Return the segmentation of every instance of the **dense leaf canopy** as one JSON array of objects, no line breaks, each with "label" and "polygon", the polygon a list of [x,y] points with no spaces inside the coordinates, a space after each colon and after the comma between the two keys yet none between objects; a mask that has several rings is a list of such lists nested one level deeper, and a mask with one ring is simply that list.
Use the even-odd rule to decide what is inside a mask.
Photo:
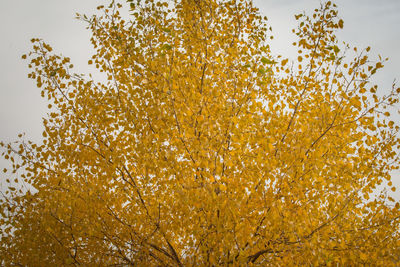
[{"label": "dense leaf canopy", "polygon": [[[383,65],[383,60],[373,61],[368,58],[369,48],[358,50],[338,41],[334,33],[344,25],[331,1],[323,4],[311,15],[297,14],[298,26],[296,30],[298,58],[291,60],[272,54],[268,44],[270,36],[268,23],[248,0],[164,0],[128,1],[126,7],[113,2],[108,7],[98,6],[103,15],[90,17],[79,16],[92,32],[91,40],[96,52],[89,61],[104,75],[106,81],[98,82],[89,76],[74,74],[69,58],[54,54],[50,45],[39,39],[33,39],[33,50],[25,58],[30,58],[30,75],[49,102],[49,114],[44,120],[43,144],[36,144],[22,139],[16,144],[2,144],[4,157],[13,164],[13,169],[4,171],[17,178],[4,193],[0,206],[1,222],[0,263],[6,266],[58,266],[73,265],[96,266],[132,266],[305,265],[398,265],[400,260],[399,204],[384,193],[373,195],[377,186],[387,181],[391,188],[391,172],[398,167],[399,128],[390,118],[389,112],[398,101],[398,90],[394,87],[383,95],[369,80]],[[30,184],[30,190],[17,191],[20,183]],[[119,14],[123,8],[130,8],[128,19]]]}]

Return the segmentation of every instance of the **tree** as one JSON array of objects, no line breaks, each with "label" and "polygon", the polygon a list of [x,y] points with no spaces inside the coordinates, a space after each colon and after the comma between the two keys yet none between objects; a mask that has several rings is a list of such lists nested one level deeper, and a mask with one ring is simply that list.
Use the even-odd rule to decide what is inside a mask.
[{"label": "tree", "polygon": [[43,145],[21,140],[16,144],[2,144],[4,157],[13,163],[12,175],[17,177],[16,183],[31,184],[30,190],[20,190],[10,185],[1,202],[1,261],[3,265],[37,266],[92,265],[184,266],[195,265],[367,265],[394,266],[400,262],[399,204],[384,192],[373,196],[377,186],[387,180],[390,186],[391,172],[398,168],[399,128],[389,117],[389,112],[398,101],[399,90],[394,87],[385,96],[377,92],[377,86],[369,84],[371,76],[383,66],[384,61],[371,61],[368,57],[369,47],[360,51],[338,41],[334,32],[344,26],[335,6],[329,1],[321,5],[312,16],[297,15],[298,58],[292,61],[270,53],[268,24],[251,2],[244,0],[177,0],[171,1],[128,1],[131,15],[126,20],[119,14],[123,6],[113,2],[107,7],[99,6],[103,16],[81,17],[93,34],[91,40],[96,52],[89,62],[105,75],[106,81],[97,83],[89,76],[74,74],[69,58],[52,53],[52,47],[41,40],[32,38],[33,50],[29,55],[32,78],[49,102],[49,114],[44,120]]}]

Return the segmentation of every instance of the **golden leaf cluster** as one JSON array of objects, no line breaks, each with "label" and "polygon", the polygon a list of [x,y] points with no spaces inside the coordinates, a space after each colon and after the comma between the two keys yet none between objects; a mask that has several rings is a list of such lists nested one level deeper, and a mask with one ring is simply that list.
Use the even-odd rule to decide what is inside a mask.
[{"label": "golden leaf cluster", "polygon": [[[43,144],[36,144],[22,139],[16,144],[2,144],[4,157],[14,166],[4,174],[18,178],[5,193],[0,204],[1,220],[0,263],[6,266],[245,266],[249,265],[272,266],[347,266],[351,265],[394,266],[400,263],[399,204],[384,192],[374,195],[376,188],[387,180],[391,188],[391,172],[398,168],[399,128],[390,118],[390,111],[398,101],[399,91],[395,87],[384,95],[369,80],[385,62],[368,59],[369,48],[360,51],[338,41],[335,32],[344,26],[335,5],[329,1],[317,8],[311,16],[304,14],[297,15],[298,27],[294,30],[298,55],[296,61],[272,55],[268,43],[270,36],[268,24],[250,0],[153,0],[137,1],[129,0],[129,18],[121,16],[122,5],[117,3],[97,7],[102,14],[93,17],[79,16],[92,32],[91,42],[96,52],[88,62],[104,75],[104,81],[98,82],[88,76],[75,74],[70,59],[54,53],[49,45],[38,39],[32,39],[34,49],[23,59],[30,58],[31,77],[49,102],[49,114],[44,120]],[[29,184],[30,190],[17,190],[20,183]]]}]

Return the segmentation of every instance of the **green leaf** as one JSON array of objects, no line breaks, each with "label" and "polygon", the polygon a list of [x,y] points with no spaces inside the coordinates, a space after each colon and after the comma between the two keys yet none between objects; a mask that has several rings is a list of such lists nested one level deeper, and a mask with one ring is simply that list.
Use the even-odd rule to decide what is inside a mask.
[{"label": "green leaf", "polygon": [[169,50],[173,47],[172,46],[168,44],[164,44],[161,48],[163,50]]},{"label": "green leaf", "polygon": [[277,62],[273,61],[270,61],[272,60],[265,58],[267,57],[262,57],[261,60],[262,63],[267,64],[274,64]]},{"label": "green leaf", "polygon": [[338,48],[338,46],[335,45],[333,48],[335,53],[337,53],[341,50]]}]

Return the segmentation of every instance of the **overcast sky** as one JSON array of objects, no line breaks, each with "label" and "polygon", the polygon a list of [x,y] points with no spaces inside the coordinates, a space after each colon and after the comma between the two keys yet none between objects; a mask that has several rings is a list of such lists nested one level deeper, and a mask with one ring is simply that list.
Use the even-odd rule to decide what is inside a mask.
[{"label": "overcast sky", "polygon": [[[47,112],[46,103],[40,96],[40,90],[35,87],[35,82],[27,78],[28,69],[25,61],[21,60],[21,55],[30,51],[31,44],[29,40],[34,37],[42,38],[52,46],[56,52],[70,57],[75,66],[75,71],[82,73],[88,73],[87,61],[93,52],[89,41],[89,33],[84,23],[74,19],[76,12],[83,13],[89,15],[94,13],[96,6],[108,2],[103,0],[0,0],[0,34],[1,38],[0,47],[0,140],[5,141],[15,140],[18,133],[25,132],[27,138],[36,141],[40,141],[42,129],[42,117]],[[384,70],[378,73],[375,82],[381,85],[382,89],[389,88],[395,78],[400,79],[400,0],[339,0],[334,2],[338,5],[340,15],[344,21],[344,29],[337,34],[341,40],[361,48],[371,47],[374,55],[380,54],[384,57],[389,57],[390,61],[385,65]],[[260,8],[262,14],[268,17],[273,30],[274,40],[272,44],[273,51],[285,55],[290,54],[294,51],[289,46],[295,40],[290,30],[297,25],[293,16],[304,10],[310,14],[312,10],[320,5],[320,0],[254,0],[255,4]],[[400,182],[400,177],[393,181],[399,188]],[[4,167],[4,162],[0,162],[0,167]],[[395,195],[400,196],[400,192]]]}]

